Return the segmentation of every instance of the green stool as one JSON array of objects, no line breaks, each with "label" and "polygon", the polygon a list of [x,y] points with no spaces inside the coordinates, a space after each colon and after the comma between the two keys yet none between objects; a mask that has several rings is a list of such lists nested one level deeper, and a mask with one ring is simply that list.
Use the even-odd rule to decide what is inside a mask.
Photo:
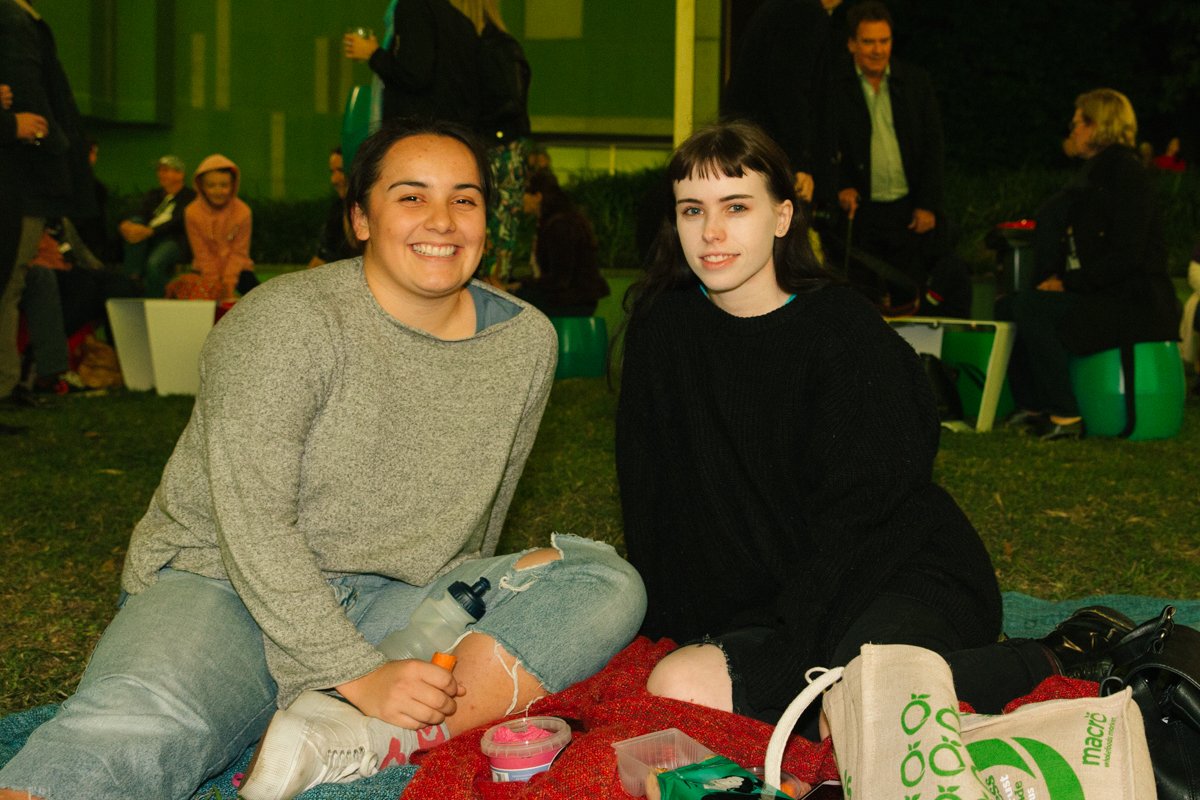
[{"label": "green stool", "polygon": [[1070,358],[1070,369],[1073,388],[1089,436],[1114,436],[1138,440],[1171,438],[1178,434],[1182,423],[1186,390],[1184,370],[1176,341],[1138,343],[1131,347],[1110,349],[1088,356]]},{"label": "green stool", "polygon": [[[987,372],[987,367],[995,337],[995,330],[963,330],[947,327],[943,335],[941,361],[958,373],[956,385],[965,418],[976,419],[979,415]],[[1003,420],[1015,407],[1007,379],[1005,377],[995,414],[996,419]]]},{"label": "green stool", "polygon": [[582,377],[599,377],[605,375],[607,348],[607,326],[603,317],[550,317],[558,337],[558,361],[555,378]]}]

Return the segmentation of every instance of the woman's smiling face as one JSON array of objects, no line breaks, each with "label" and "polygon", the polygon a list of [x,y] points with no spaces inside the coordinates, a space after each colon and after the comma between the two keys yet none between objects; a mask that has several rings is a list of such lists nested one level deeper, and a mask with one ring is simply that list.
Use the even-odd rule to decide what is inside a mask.
[{"label": "woman's smiling face", "polygon": [[675,220],[682,249],[689,266],[704,285],[714,302],[726,310],[743,316],[766,313],[781,304],[778,300],[784,294],[777,285],[773,252],[776,239],[789,231],[793,210],[791,201],[776,202],[770,194],[764,175],[748,170],[739,178],[710,171],[704,178],[695,174],[675,183]]},{"label": "woman's smiling face", "polygon": [[464,144],[447,136],[422,134],[395,141],[380,163],[379,177],[369,191],[366,209],[356,205],[351,216],[356,237],[365,243],[364,270],[369,286],[386,309],[391,299],[399,302],[428,300],[452,295],[464,286],[477,268],[486,236],[486,217],[483,184],[474,156]]}]

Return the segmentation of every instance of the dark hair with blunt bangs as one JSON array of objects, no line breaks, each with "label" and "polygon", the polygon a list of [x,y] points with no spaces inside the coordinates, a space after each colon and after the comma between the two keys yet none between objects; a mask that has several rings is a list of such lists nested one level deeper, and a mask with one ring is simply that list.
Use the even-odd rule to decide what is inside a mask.
[{"label": "dark hair with blunt bangs", "polygon": [[[667,175],[673,184],[688,178],[742,177],[749,172],[759,173],[764,179],[771,199],[776,203],[791,201],[794,211],[788,231],[774,241],[773,256],[776,282],[787,293],[809,293],[834,282],[834,277],[815,256],[809,240],[809,223],[804,209],[797,200],[788,160],[781,148],[759,126],[743,121],[730,121],[699,129],[678,147],[667,166]],[[676,215],[673,208],[668,211],[653,246],[646,276],[631,288],[625,299],[626,308],[641,311],[650,305],[650,301],[664,290],[700,284],[684,255],[676,226]]]},{"label": "dark hair with blunt bangs", "polygon": [[367,138],[358,148],[348,175],[344,212],[345,220],[349,230],[353,230],[352,211],[356,206],[367,212],[369,192],[379,179],[382,161],[389,150],[398,141],[415,136],[428,135],[450,138],[459,141],[471,152],[479,172],[485,207],[490,212],[494,194],[494,184],[486,150],[474,134],[466,127],[457,123],[423,118],[404,117],[386,121],[379,130]]}]

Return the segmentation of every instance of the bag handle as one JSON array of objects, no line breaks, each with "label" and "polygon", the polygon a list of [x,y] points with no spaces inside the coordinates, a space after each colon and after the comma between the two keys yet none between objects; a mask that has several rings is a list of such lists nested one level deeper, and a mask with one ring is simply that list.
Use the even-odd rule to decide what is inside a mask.
[{"label": "bag handle", "polygon": [[1170,692],[1167,699],[1173,709],[1181,716],[1189,721],[1192,727],[1200,731],[1200,688],[1197,687],[1195,679],[1189,676],[1189,680],[1177,683]]},{"label": "bag handle", "polygon": [[816,668],[806,673],[806,677],[816,670],[821,670],[821,674],[810,680],[809,685],[790,703],[781,716],[770,738],[765,755],[764,778],[766,784],[773,787],[780,786],[783,753],[788,739],[799,718],[814,700],[841,678],[844,671],[844,667],[837,667],[827,670]]},{"label": "bag handle", "polygon": [[1186,659],[1166,653],[1167,642],[1176,633],[1174,621],[1175,607],[1169,605],[1164,607],[1159,617],[1143,623],[1126,635],[1110,654],[1115,664],[1125,664],[1101,682],[1100,695],[1105,696],[1120,691],[1137,672],[1146,668],[1167,668],[1187,676],[1180,663],[1174,668],[1162,660],[1180,662]]},{"label": "bag handle", "polygon": [[1158,704],[1160,713],[1170,712],[1188,721],[1193,727],[1200,731],[1200,632],[1185,626],[1173,624],[1174,607],[1168,606],[1158,621],[1159,629],[1149,647],[1127,666],[1105,680],[1101,693],[1107,694],[1129,685],[1142,689]]}]

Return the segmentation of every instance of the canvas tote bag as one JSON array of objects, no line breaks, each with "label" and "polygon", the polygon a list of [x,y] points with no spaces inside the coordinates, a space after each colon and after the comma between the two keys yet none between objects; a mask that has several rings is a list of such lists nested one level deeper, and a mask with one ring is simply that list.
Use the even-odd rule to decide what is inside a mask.
[{"label": "canvas tote bag", "polygon": [[1140,713],[1127,690],[1109,697],[1049,701],[1028,705],[1004,716],[961,714],[948,664],[934,652],[909,645],[867,645],[847,666],[819,675],[785,712],[770,741],[766,756],[766,781],[776,785],[784,744],[801,713],[821,692],[846,797],[876,800],[1011,800],[1025,797],[1040,800],[1155,800],[1153,773]]}]

